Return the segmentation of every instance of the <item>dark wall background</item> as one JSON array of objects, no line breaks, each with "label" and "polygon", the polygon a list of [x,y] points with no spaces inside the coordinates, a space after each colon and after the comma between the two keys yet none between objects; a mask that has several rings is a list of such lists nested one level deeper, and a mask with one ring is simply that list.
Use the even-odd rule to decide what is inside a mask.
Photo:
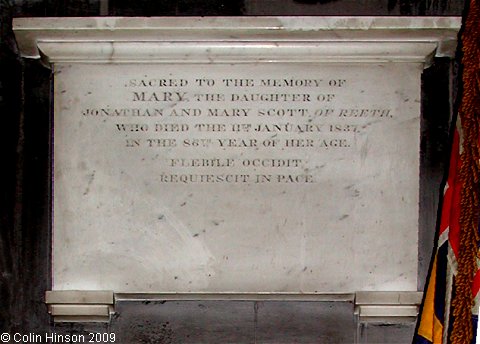
[{"label": "dark wall background", "polygon": [[[464,4],[461,0],[231,0],[61,0],[0,0],[0,145],[2,177],[0,183],[0,332],[45,332],[51,326],[44,302],[44,292],[50,288],[50,160],[50,85],[51,77],[50,70],[36,61],[20,59],[11,29],[11,17],[46,16],[95,16],[104,15],[127,16],[179,16],[202,15],[210,16],[265,15],[461,15]],[[424,73],[424,94],[422,126],[422,151],[420,249],[420,274],[419,289],[423,288],[424,276],[427,272],[433,241],[440,187],[448,157],[448,141],[452,87],[449,87],[449,78],[452,72],[451,61],[439,58],[435,64]]]}]

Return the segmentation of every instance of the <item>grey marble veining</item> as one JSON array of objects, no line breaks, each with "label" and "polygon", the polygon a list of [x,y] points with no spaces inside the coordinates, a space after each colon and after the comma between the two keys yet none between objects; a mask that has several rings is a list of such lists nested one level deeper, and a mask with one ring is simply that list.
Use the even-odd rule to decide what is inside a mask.
[{"label": "grey marble veining", "polygon": [[55,65],[55,212],[54,251],[54,289],[105,289],[120,292],[294,292],[298,293],[351,292],[362,290],[415,290],[417,271],[419,128],[420,64],[342,64],[154,65]]},{"label": "grey marble veining", "polygon": [[411,18],[373,17],[142,18],[18,18],[13,23],[22,56],[44,59],[54,69],[54,139],[53,290],[112,290],[118,293],[346,293],[361,291],[417,291],[420,139],[420,88],[422,71],[433,56],[453,56],[460,18],[440,17]]}]

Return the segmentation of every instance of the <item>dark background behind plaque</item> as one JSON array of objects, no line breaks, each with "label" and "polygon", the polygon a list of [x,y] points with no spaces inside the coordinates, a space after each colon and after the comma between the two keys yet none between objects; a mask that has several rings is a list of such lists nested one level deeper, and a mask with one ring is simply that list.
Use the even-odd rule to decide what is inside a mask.
[{"label": "dark background behind plaque", "polygon": [[[0,181],[0,332],[41,333],[54,329],[44,303],[44,292],[50,288],[50,178],[51,72],[38,61],[22,60],[19,55],[11,28],[11,17],[98,16],[102,15],[123,16],[190,16],[285,15],[462,15],[464,3],[459,0],[191,0],[17,0],[0,0],[0,142],[3,176]],[[118,304],[116,315],[109,330],[116,332],[124,343],[251,343],[255,342],[270,343],[341,343],[353,341],[356,331],[351,315],[352,305],[298,303],[264,302],[192,302],[183,302]],[[455,88],[450,85],[449,77],[453,69],[448,59],[437,59],[434,65],[425,71],[423,79],[423,103],[421,149],[419,263],[419,289],[422,290],[428,268],[432,248],[438,203],[445,166],[448,160],[450,111],[452,95]],[[413,324],[363,328],[358,334],[363,343],[408,343]],[[57,325],[56,332],[71,332],[89,330],[105,331],[104,326]]]}]

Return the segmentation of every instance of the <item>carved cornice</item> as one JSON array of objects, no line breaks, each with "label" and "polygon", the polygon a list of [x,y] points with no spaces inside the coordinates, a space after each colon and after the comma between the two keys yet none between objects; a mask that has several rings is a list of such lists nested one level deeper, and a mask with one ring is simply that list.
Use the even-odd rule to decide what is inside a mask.
[{"label": "carved cornice", "polygon": [[44,58],[50,63],[64,62],[81,63],[210,63],[301,62],[386,62],[390,61],[425,62],[432,56],[453,56],[456,48],[457,33],[461,24],[460,17],[231,17],[145,18],[90,17],[86,18],[14,18],[14,30],[22,56],[30,58]]}]

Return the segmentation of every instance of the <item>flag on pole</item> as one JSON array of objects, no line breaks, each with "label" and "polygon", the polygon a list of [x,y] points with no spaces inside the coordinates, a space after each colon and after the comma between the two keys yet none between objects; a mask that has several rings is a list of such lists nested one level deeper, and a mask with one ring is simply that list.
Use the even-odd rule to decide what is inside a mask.
[{"label": "flag on pole", "polygon": [[424,299],[414,340],[414,344],[474,344],[478,318],[480,281],[479,226],[480,198],[480,56],[480,8],[477,0],[470,0],[466,10],[466,15],[461,33],[462,74],[461,97],[456,122],[447,181],[444,192],[438,239],[432,267],[425,291]]}]

